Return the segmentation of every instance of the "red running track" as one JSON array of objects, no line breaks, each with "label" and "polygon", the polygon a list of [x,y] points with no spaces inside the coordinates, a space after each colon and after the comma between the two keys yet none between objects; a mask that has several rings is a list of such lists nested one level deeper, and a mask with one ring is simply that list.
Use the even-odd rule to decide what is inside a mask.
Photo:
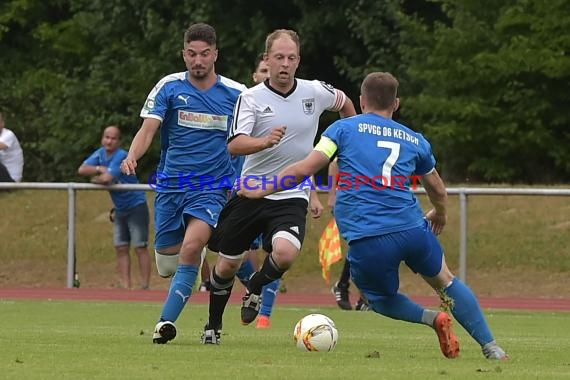
[{"label": "red running track", "polygon": [[[150,302],[157,302],[162,303],[166,298],[166,290],[139,290],[72,288],[53,288],[49,289],[39,288],[1,288],[0,293],[0,300],[19,299],[64,300],[81,300],[86,301],[99,300]],[[483,308],[514,310],[538,310],[563,311],[570,312],[570,299],[524,298],[480,298],[479,300]],[[336,302],[331,294],[284,293],[278,295],[278,304],[306,306],[335,306]],[[439,305],[439,299],[434,296],[412,296],[411,298],[426,307]],[[191,303],[208,303],[209,293],[198,292],[191,297]],[[233,293],[229,303],[237,304],[241,302],[242,293]]]}]

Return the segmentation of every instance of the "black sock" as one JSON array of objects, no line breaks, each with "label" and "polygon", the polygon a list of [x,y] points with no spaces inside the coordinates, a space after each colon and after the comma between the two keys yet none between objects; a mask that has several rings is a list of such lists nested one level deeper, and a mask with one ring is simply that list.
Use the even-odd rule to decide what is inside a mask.
[{"label": "black sock", "polygon": [[252,293],[260,295],[263,287],[264,286],[277,279],[280,279],[286,271],[279,268],[275,262],[270,254],[268,254],[260,270],[253,275],[250,279],[248,283],[248,290]]},{"label": "black sock", "polygon": [[211,284],[209,302],[209,318],[208,325],[210,328],[219,329],[222,324],[222,319],[224,311],[230,297],[234,282],[234,278],[224,279],[217,275],[214,267],[211,272],[210,282]]},{"label": "black sock", "polygon": [[344,264],[338,283],[342,286],[348,288],[349,284],[350,274],[350,266],[349,262],[346,258]]}]

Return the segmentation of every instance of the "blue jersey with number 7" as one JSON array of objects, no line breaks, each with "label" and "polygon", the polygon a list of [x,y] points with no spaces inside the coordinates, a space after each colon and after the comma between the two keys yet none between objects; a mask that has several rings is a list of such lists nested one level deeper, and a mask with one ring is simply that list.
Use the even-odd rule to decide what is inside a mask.
[{"label": "blue jersey with number 7", "polygon": [[434,170],[435,160],[429,143],[422,135],[391,119],[370,113],[338,120],[328,127],[323,136],[333,141],[337,147],[339,175],[335,213],[339,227],[344,238],[348,241],[410,229],[423,224],[423,212],[418,201],[412,191],[419,183],[421,176]]}]

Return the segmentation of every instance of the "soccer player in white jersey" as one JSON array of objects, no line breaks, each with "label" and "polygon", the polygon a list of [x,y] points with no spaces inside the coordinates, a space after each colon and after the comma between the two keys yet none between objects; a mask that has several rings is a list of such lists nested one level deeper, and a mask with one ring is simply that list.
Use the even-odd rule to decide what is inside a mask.
[{"label": "soccer player in white jersey", "polygon": [[123,161],[122,170],[128,174],[134,174],[138,161],[148,149],[157,130],[161,129],[161,157],[156,174],[155,227],[155,247],[157,270],[162,277],[173,276],[169,292],[153,335],[153,343],[164,344],[176,336],[175,322],[191,294],[203,256],[204,248],[211,235],[235,178],[235,174],[227,147],[228,131],[232,121],[234,107],[239,94],[247,87],[234,81],[217,74],[214,67],[218,54],[215,29],[209,25],[199,22],[190,26],[185,32],[182,56],[188,71],[169,75],[161,79],[148,96],[140,115],[144,120],[132,143],[127,158]]},{"label": "soccer player in white jersey", "polygon": [[[341,118],[355,114],[354,105],[343,92],[317,80],[312,81],[294,78],[300,61],[300,42],[297,34],[291,30],[277,30],[267,36],[264,58],[269,68],[270,79],[241,93],[237,103],[228,148],[233,155],[246,155],[241,176],[256,176],[261,180],[269,180],[286,166],[304,157],[312,150],[320,115],[327,110],[340,113]],[[237,197],[230,200],[223,210],[216,230],[209,244],[210,249],[219,253],[211,286],[210,311],[209,320],[204,332],[204,343],[219,343],[218,337],[223,313],[231,292],[235,275],[244,253],[259,234],[263,235],[263,247],[269,253],[260,270],[250,278],[243,301],[241,319],[243,324],[248,324],[256,319],[260,306],[262,286],[280,278],[289,269],[300,251],[305,231],[306,217],[310,197],[310,206],[313,217],[320,217],[323,208],[315,191],[309,196],[308,191],[291,190],[282,192],[263,199],[253,200]]]},{"label": "soccer player in white jersey", "polygon": [[[429,142],[420,134],[393,120],[391,115],[398,109],[400,100],[397,96],[398,80],[389,73],[375,72],[366,76],[361,87],[360,103],[363,114],[335,122],[327,128],[314,150],[304,159],[280,172],[276,187],[256,189],[241,188],[239,194],[250,197],[263,197],[282,188],[282,178],[299,179],[311,175],[327,164],[337,154],[339,170],[343,175],[343,188],[339,187],[335,207],[335,213],[340,231],[349,244],[348,259],[353,280],[374,311],[391,318],[430,326],[436,331],[442,353],[448,358],[459,357],[459,342],[452,328],[452,320],[446,312],[426,309],[399,291],[399,269],[402,261],[434,288],[456,319],[481,347],[484,356],[489,359],[507,360],[508,356],[495,340],[475,295],[469,287],[453,275],[446,264],[443,249],[435,236],[441,233],[447,221],[447,194],[444,184],[435,168],[435,160]],[[424,215],[419,203],[411,190],[417,179],[421,180],[433,208]]]},{"label": "soccer player in white jersey", "polygon": [[[262,297],[262,301],[259,314],[256,324],[256,328],[264,329],[271,327],[271,317],[277,294],[280,287],[281,280],[277,279],[263,287]],[[252,244],[238,271],[236,273],[236,277],[245,285],[258,266],[257,251],[263,245],[261,234]],[[253,84],[258,84],[266,80],[269,76],[269,70],[266,63],[263,58],[264,54],[260,52],[255,61],[255,70],[252,74]],[[202,264],[202,278],[208,279],[203,283],[206,291],[210,291],[210,285],[211,271],[206,260]],[[231,159],[237,174],[241,173],[245,156],[236,156]]]}]

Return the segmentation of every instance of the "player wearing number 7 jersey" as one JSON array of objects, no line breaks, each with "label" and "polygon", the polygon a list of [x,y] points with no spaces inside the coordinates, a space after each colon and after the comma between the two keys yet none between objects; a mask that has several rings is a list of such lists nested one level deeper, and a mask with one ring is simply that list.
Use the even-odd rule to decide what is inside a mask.
[{"label": "player wearing number 7 jersey", "polygon": [[[392,114],[400,105],[397,97],[398,81],[391,74],[376,72],[368,75],[362,83],[360,101],[363,114],[336,121],[323,134],[320,142],[305,159],[289,166],[280,173],[276,182],[281,185],[283,177],[294,176],[299,180],[316,172],[327,165],[334,156],[338,155],[339,171],[350,174],[353,185],[338,189],[335,210],[335,215],[340,231],[349,244],[348,258],[353,281],[367,299],[374,311],[394,319],[425,324],[434,328],[438,337],[442,353],[450,359],[459,356],[459,343],[452,329],[452,321],[447,313],[426,309],[399,292],[399,267],[402,260],[436,290],[455,318],[481,346],[484,356],[489,359],[507,359],[506,353],[496,343],[476,298],[470,288],[452,274],[446,265],[443,250],[436,237],[442,231],[447,219],[447,195],[445,186],[436,169],[430,145],[424,137],[392,119]],[[410,188],[410,180],[402,183],[401,178],[411,178],[421,175],[421,181],[434,208],[424,216],[421,207]],[[255,189],[241,185],[240,195],[254,198],[266,195],[280,188]],[[357,178],[378,178],[378,183],[361,183],[356,187]],[[397,177],[398,186],[384,186],[387,179]]]}]

